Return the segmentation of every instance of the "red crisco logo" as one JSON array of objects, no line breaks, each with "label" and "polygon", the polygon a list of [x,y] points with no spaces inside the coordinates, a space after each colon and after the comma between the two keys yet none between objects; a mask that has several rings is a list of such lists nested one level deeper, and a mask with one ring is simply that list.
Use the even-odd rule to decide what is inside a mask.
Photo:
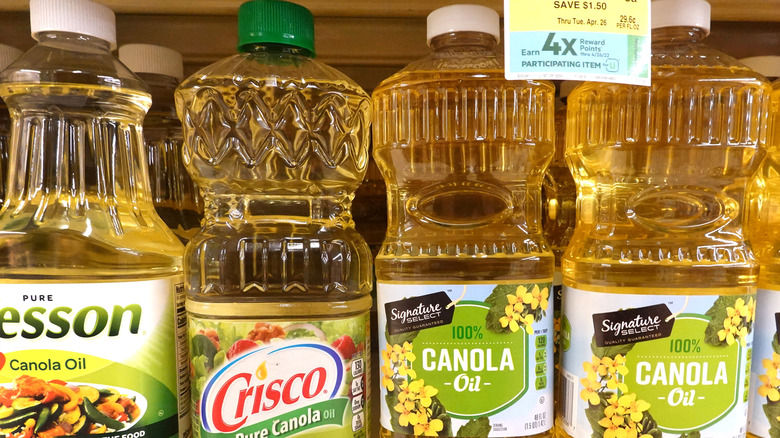
[{"label": "red crisco logo", "polygon": [[211,377],[203,391],[200,408],[203,429],[209,432],[230,433],[243,427],[269,419],[301,407],[336,397],[345,375],[342,360],[338,353],[327,344],[303,343],[268,347],[249,352],[230,362]]}]

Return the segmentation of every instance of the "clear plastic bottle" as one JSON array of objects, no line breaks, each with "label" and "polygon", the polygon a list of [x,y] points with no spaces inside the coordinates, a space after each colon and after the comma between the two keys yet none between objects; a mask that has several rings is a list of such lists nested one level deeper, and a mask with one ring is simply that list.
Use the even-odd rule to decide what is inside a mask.
[{"label": "clear plastic bottle", "polygon": [[174,91],[183,78],[183,64],[181,54],[169,48],[150,44],[127,44],[120,47],[118,53],[119,59],[150,87],[152,98],[152,105],[144,120],[144,135],[147,151],[152,197],[156,212],[185,245],[199,229],[203,213],[203,204],[197,188],[187,172],[181,154],[183,140],[181,124],[177,117],[174,96]]},{"label": "clear plastic bottle", "polygon": [[780,80],[774,81],[769,110],[769,119],[766,140],[768,153],[756,178],[751,187],[751,206],[747,234],[760,265],[758,299],[759,306],[756,312],[754,345],[750,402],[750,416],[748,426],[748,436],[767,438],[780,434],[780,423],[777,418],[780,414],[780,357],[778,315],[780,308]]},{"label": "clear plastic bottle", "polygon": [[549,244],[555,257],[555,270],[552,293],[554,300],[554,385],[555,403],[559,401],[560,335],[560,316],[563,284],[561,269],[561,258],[568,244],[575,227],[576,217],[576,200],[577,196],[576,187],[572,174],[565,160],[565,132],[567,108],[566,103],[569,93],[580,83],[575,81],[562,81],[558,88],[558,97],[556,101],[555,120],[555,152],[552,161],[548,167],[542,185],[542,227],[545,238]]},{"label": "clear plastic bottle", "polygon": [[[205,196],[205,225],[186,247],[185,266],[193,378],[194,428],[197,437],[223,432],[248,434],[265,429],[277,434],[295,430],[292,436],[368,437],[368,364],[370,348],[368,334],[372,266],[369,246],[355,230],[349,210],[352,198],[365,173],[368,160],[371,109],[369,97],[355,82],[336,70],[314,59],[313,17],[307,9],[289,2],[256,0],[242,4],[239,11],[239,54],[217,62],[188,77],[176,91],[177,110],[184,127],[184,157],[190,174]],[[329,423],[337,427],[318,428]]]},{"label": "clear plastic bottle", "polygon": [[[2,287],[3,387],[0,391],[5,404],[26,405],[35,397],[41,414],[32,422],[13,422],[17,436],[45,435],[58,436],[73,433],[111,434],[115,431],[135,436],[173,437],[190,435],[186,403],[180,407],[177,398],[188,394],[186,344],[176,341],[185,334],[181,258],[183,247],[156,214],[151,202],[141,124],[151,101],[146,86],[110,53],[115,46],[114,14],[107,8],[87,0],[31,0],[30,9],[32,36],[39,42],[0,74],[0,95],[8,105],[12,119],[7,198],[0,215],[0,283]],[[110,403],[121,405],[122,409],[106,410]]]},{"label": "clear plastic bottle", "polygon": [[562,325],[569,333],[569,343],[563,346],[561,381],[563,395],[558,412],[563,437],[695,435],[724,438],[745,435],[750,361],[758,266],[743,233],[745,192],[765,153],[762,139],[769,89],[763,78],[724,54],[700,42],[709,33],[710,7],[705,0],[658,0],[652,2],[652,83],[650,87],[585,82],[568,96],[567,154],[578,188],[577,226],[563,260],[564,291]]},{"label": "clear plastic bottle", "polygon": [[[10,130],[11,124],[10,115],[4,102],[0,99],[0,206],[4,200],[5,190],[5,184],[8,166],[8,144],[10,137]],[[24,52],[8,45],[0,44],[0,71],[3,70]]]},{"label": "clear plastic bottle", "polygon": [[454,5],[434,10],[428,17],[428,40],[433,52],[382,82],[374,91],[374,155],[388,186],[388,234],[376,260],[381,370],[379,378],[381,437],[436,436],[518,436],[551,436],[553,376],[552,357],[553,325],[550,292],[555,261],[541,231],[541,184],[554,147],[554,87],[550,82],[505,81],[502,58],[495,53],[500,34],[498,14],[487,6]]}]

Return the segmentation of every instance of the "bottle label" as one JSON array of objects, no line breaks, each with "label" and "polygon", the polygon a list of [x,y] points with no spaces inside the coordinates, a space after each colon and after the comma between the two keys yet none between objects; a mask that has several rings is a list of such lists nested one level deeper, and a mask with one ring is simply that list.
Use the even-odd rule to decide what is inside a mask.
[{"label": "bottle label", "polygon": [[194,407],[193,428],[196,438],[270,438],[291,437],[366,438],[369,430],[369,319],[367,313],[356,317],[305,322],[256,321],[252,320],[203,318],[189,314],[190,357],[194,374],[192,398]]},{"label": "bottle label", "polygon": [[650,0],[611,0],[589,1],[572,0],[546,1],[504,0],[506,78],[510,80],[525,79],[543,79],[610,82],[650,86]]},{"label": "bottle label", "polygon": [[183,286],[179,277],[146,281],[86,283],[2,283],[2,307],[0,311],[0,336],[3,340],[0,356],[0,427],[7,436],[54,436],[92,434],[122,438],[183,437],[190,436],[189,406],[178,402],[181,397],[189,397],[189,385],[187,381],[186,322]]},{"label": "bottle label", "polygon": [[748,427],[749,432],[758,436],[767,438],[780,436],[780,285],[767,289],[759,288],[757,300],[760,304],[756,311],[754,348],[751,378],[750,413]]},{"label": "bottle label", "polygon": [[747,417],[750,361],[756,303],[754,294],[730,295],[659,295],[591,292],[564,286],[562,326],[571,328],[561,337],[570,339],[568,345],[562,343],[561,399],[559,413],[564,430],[575,438],[634,436],[650,435],[655,438],[676,435],[684,436],[731,437],[744,436]]},{"label": "bottle label", "polygon": [[438,436],[511,437],[533,435],[550,430],[553,423],[552,353],[553,331],[551,279],[537,282],[445,284],[378,283],[378,313],[379,343],[382,356],[380,364],[381,424],[386,430],[411,435]]}]

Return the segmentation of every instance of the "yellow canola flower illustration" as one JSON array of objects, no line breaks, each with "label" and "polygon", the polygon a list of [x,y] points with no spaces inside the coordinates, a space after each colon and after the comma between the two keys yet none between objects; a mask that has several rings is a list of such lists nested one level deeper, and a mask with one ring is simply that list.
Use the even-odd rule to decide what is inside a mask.
[{"label": "yellow canola flower illustration", "polygon": [[428,436],[437,436],[444,427],[443,421],[439,419],[431,419],[433,398],[438,394],[438,389],[430,385],[425,385],[424,379],[418,379],[412,364],[416,360],[412,343],[404,341],[403,345],[386,343],[385,348],[382,352],[383,363],[381,367],[382,377],[382,386],[390,392],[395,392],[397,396],[395,405],[391,405],[392,409],[399,414],[397,423],[402,427],[410,427],[414,429],[415,435]]},{"label": "yellow canola flower illustration", "polygon": [[762,384],[757,389],[758,394],[763,397],[767,397],[771,401],[775,402],[780,400],[780,379],[778,379],[778,370],[780,367],[780,355],[773,352],[772,360],[766,359],[762,360],[762,366],[766,369],[766,374],[759,375],[759,379]]},{"label": "yellow canola flower illustration", "polygon": [[600,420],[598,424],[605,428],[604,438],[652,438],[649,434],[640,434],[642,431],[642,421],[645,411],[649,410],[650,404],[642,400],[636,400],[636,394],[625,394],[619,397],[615,393],[607,400],[608,404],[604,410],[605,417]]},{"label": "yellow canola flower illustration", "polygon": [[534,285],[530,293],[525,286],[519,285],[514,294],[510,293],[506,295],[507,304],[504,309],[505,316],[499,317],[499,322],[502,328],[508,328],[513,333],[518,331],[523,327],[528,334],[533,334],[533,324],[537,317],[543,311],[547,310],[549,303],[549,288],[540,289],[538,285]]},{"label": "yellow canola flower illustration", "polygon": [[438,419],[434,419],[427,422],[421,422],[414,426],[414,431],[415,435],[428,436],[438,436],[438,432],[442,431],[444,426],[443,421]]},{"label": "yellow canola flower illustration", "polygon": [[593,405],[598,405],[600,402],[599,394],[607,390],[614,391],[618,390],[623,393],[628,393],[628,387],[624,382],[623,376],[627,375],[629,370],[626,364],[626,359],[621,353],[612,358],[608,357],[600,358],[592,354],[591,362],[584,362],[582,366],[586,374],[586,378],[580,380],[584,389],[579,393],[581,398]]},{"label": "yellow canola flower illustration", "polygon": [[746,344],[746,339],[749,333],[748,327],[755,318],[755,301],[752,296],[746,304],[744,298],[738,298],[735,303],[735,307],[726,307],[727,315],[723,323],[723,329],[719,330],[717,334],[720,341],[726,341],[727,345],[732,345],[738,341],[743,348]]}]

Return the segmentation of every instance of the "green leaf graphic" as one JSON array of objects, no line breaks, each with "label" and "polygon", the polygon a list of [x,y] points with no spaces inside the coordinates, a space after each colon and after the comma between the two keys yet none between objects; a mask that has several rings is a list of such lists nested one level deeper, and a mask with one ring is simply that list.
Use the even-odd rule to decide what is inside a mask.
[{"label": "green leaf graphic", "polygon": [[[730,296],[719,296],[715,301],[712,306],[705,314],[710,317],[710,321],[705,330],[705,335],[704,340],[709,344],[715,346],[724,346],[728,345],[727,340],[720,340],[718,332],[724,328],[724,321],[729,318],[728,309],[735,309],[737,300],[741,298],[746,304],[752,296],[746,296],[732,295]],[[749,323],[743,318],[740,326],[746,327],[749,334],[752,330],[752,321]]]},{"label": "green leaf graphic", "polygon": [[695,431],[688,433],[684,433],[680,435],[680,438],[701,438],[701,434],[700,431]]},{"label": "green leaf graphic", "polygon": [[600,396],[601,402],[599,405],[592,405],[588,404],[588,406],[585,410],[586,417],[591,426],[593,432],[591,436],[593,438],[602,438],[606,429],[598,423],[601,419],[605,417],[604,410],[607,404],[607,403],[601,394]]},{"label": "green leaf graphic", "polygon": [[439,432],[439,436],[452,436],[452,424],[451,417],[447,413],[446,409],[436,395],[431,398],[432,401],[430,406],[431,412],[431,419],[438,419],[442,421],[444,426],[441,432]]},{"label": "green leaf graphic", "polygon": [[619,354],[626,356],[629,351],[634,347],[635,343],[631,343],[613,346],[605,347],[598,347],[596,344],[595,338],[596,337],[592,338],[591,347],[592,353],[600,359],[606,357],[615,358]]},{"label": "green leaf graphic", "polygon": [[780,354],[780,345],[778,342],[778,334],[776,331],[772,339],[772,347],[774,352]]},{"label": "green leaf graphic", "polygon": [[780,438],[780,420],[778,420],[778,416],[780,416],[780,402],[773,402],[767,400],[767,403],[763,405],[763,409],[766,416],[769,422],[770,426],[769,433],[771,437],[776,437]]},{"label": "green leaf graphic", "polygon": [[479,418],[470,420],[469,422],[459,428],[456,437],[482,438],[487,438],[492,428],[488,417],[479,417]]}]

